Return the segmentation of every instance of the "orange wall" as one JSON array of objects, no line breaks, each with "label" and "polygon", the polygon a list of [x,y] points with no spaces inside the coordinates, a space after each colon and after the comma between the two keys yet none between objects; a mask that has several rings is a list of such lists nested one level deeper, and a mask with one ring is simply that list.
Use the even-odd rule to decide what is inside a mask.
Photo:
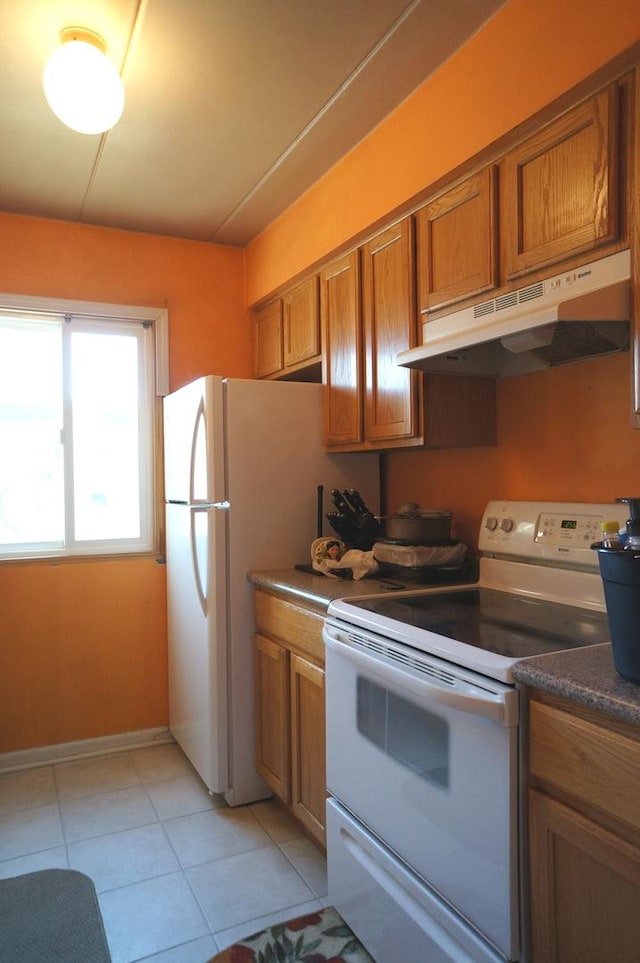
[{"label": "orange wall", "polygon": [[632,0],[511,0],[485,27],[368,136],[247,247],[248,303],[252,304],[402,204],[601,67],[640,38],[640,4]]},{"label": "orange wall", "polygon": [[495,498],[612,502],[615,497],[640,495],[640,431],[630,428],[631,398],[629,381],[630,355],[626,353],[498,381],[498,445],[494,448],[424,452],[399,452],[385,457],[389,510],[394,510],[404,501],[410,500],[431,508],[447,508],[454,511],[453,535],[475,548],[480,519],[487,500]]},{"label": "orange wall", "polygon": [[205,373],[237,377],[251,376],[252,368],[252,346],[244,286],[244,253],[239,249],[205,243],[0,213],[0,292],[165,307],[169,310],[170,342],[170,374],[172,390]]},{"label": "orange wall", "polygon": [[[247,287],[249,304],[258,300],[413,197],[640,40],[640,7],[636,0],[511,0],[492,20],[367,137],[252,242],[247,250]],[[475,546],[482,509],[490,497],[554,499],[609,500],[617,496],[640,494],[640,432],[630,429],[629,354],[502,381],[498,387],[498,446],[494,449],[392,453],[384,457],[389,511],[408,500],[453,510],[456,536]]]},{"label": "orange wall", "polygon": [[2,672],[0,680],[1,751],[47,745],[167,724],[167,689],[164,568],[153,562],[111,560],[88,563],[44,563],[0,566],[0,627]]},{"label": "orange wall", "polygon": [[[0,752],[168,725],[165,569],[151,559],[0,564]],[[238,249],[0,213],[0,292],[167,307],[169,311],[171,388],[207,372],[247,378],[251,372],[250,325],[244,303],[244,253]]]}]

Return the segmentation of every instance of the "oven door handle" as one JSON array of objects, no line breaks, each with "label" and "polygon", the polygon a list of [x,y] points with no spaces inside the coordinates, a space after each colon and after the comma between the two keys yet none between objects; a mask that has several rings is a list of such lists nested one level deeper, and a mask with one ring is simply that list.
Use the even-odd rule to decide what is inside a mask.
[{"label": "oven door handle", "polygon": [[482,688],[455,676],[452,687],[446,689],[426,675],[418,677],[415,669],[411,671],[395,666],[390,659],[368,653],[340,640],[332,635],[325,626],[323,634],[325,648],[346,659],[384,683],[393,682],[400,688],[430,702],[469,714],[488,718],[507,727],[516,726],[519,720],[518,694],[512,689],[494,691]]}]

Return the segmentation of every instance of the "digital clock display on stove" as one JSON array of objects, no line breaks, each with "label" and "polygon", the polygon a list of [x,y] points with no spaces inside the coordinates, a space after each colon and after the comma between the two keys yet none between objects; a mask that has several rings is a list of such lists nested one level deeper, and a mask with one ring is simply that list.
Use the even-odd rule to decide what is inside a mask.
[{"label": "digital clock display on stove", "polygon": [[574,530],[577,528],[577,521],[572,519],[563,519],[561,522],[561,529]]}]

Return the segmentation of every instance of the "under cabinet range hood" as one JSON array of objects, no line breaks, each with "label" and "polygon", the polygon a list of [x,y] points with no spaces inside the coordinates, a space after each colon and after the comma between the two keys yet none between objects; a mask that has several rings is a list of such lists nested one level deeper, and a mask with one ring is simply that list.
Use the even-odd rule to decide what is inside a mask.
[{"label": "under cabinet range hood", "polygon": [[506,377],[626,350],[630,347],[630,250],[625,250],[585,265],[423,324],[423,344],[397,355],[398,365],[434,372]]}]

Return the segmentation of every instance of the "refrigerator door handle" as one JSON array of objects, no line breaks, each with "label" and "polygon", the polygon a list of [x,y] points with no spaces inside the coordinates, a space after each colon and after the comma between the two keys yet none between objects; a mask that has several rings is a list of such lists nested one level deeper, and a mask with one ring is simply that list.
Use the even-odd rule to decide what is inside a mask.
[{"label": "refrigerator door handle", "polygon": [[206,618],[208,613],[208,601],[205,587],[206,581],[206,572],[204,580],[202,576],[201,561],[198,552],[196,524],[198,515],[208,511],[208,506],[200,506],[196,507],[192,506],[190,512],[190,543],[192,562],[192,566],[197,597],[204,617]]},{"label": "refrigerator door handle", "polygon": [[190,502],[186,500],[174,500],[170,499],[165,503],[171,505],[178,505],[201,510],[215,509],[218,510],[228,510],[231,506],[229,501],[213,502]]},{"label": "refrigerator door handle", "polygon": [[210,486],[207,467],[215,446],[209,435],[205,398],[203,395],[199,400],[193,423],[191,442],[189,470],[189,504],[210,504],[215,507],[218,503]]}]

